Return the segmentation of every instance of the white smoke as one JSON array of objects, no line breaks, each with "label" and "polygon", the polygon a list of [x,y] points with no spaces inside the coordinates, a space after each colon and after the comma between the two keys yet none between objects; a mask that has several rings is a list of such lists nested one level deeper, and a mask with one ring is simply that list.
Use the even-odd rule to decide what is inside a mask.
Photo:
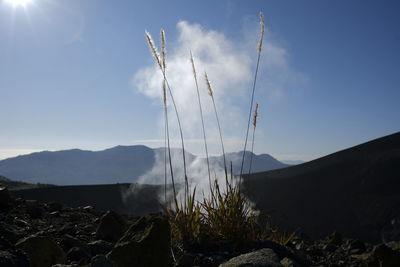
[{"label": "white smoke", "polygon": [[[247,123],[246,119],[257,52],[257,33],[248,38],[244,38],[242,42],[232,41],[223,34],[214,30],[204,29],[200,24],[192,24],[186,21],[181,21],[177,24],[178,38],[171,49],[167,46],[167,66],[166,75],[172,90],[180,116],[185,140],[202,140],[202,134],[201,121],[195,84],[190,61],[190,50],[193,53],[199,84],[209,150],[210,154],[221,154],[219,135],[211,100],[204,81],[204,74],[206,71],[213,86],[215,100],[221,121],[221,125],[227,151],[242,150],[243,140]],[[287,54],[285,49],[266,40],[261,63],[261,71],[267,71],[274,75],[260,77],[261,86],[256,90],[265,90],[266,86],[275,94],[281,95],[285,81],[292,74],[287,62]],[[133,78],[133,84],[138,91],[162,104],[162,75],[157,65],[153,64],[137,71]],[[189,162],[187,167],[189,182],[197,187],[198,192],[207,194],[209,186],[208,179],[208,168],[204,158],[197,158]],[[165,163],[164,150],[158,150],[155,156],[155,164],[152,170],[141,177],[138,183],[164,184]],[[174,165],[174,175],[178,183],[183,183],[183,176],[182,153],[174,151],[171,157]],[[171,140],[179,140],[179,133],[172,105],[169,109]],[[225,184],[225,173],[222,166],[215,164],[211,168],[212,179],[218,179],[220,185]],[[190,145],[198,147],[200,142],[186,142],[186,151],[193,151]],[[164,128],[160,127],[160,136],[164,136]],[[160,121],[164,117],[160,109]],[[170,175],[167,182],[170,183]]]},{"label": "white smoke", "polygon": [[[192,190],[196,186],[197,198],[202,199],[203,194],[208,197],[210,185],[207,162],[205,158],[196,157],[189,153],[186,153],[187,172],[189,184]],[[165,149],[155,149],[155,162],[151,170],[139,178],[137,182],[140,184],[156,184],[163,185],[166,177],[168,185],[172,183],[170,171],[168,153],[165,158]],[[182,150],[178,149],[171,149],[171,158],[173,169],[173,173],[178,193],[179,198],[183,197],[184,193],[183,190],[184,174]],[[211,178],[210,176],[211,182],[217,181],[221,188],[224,188],[225,184],[225,172],[223,166],[217,161],[210,162]],[[167,194],[171,197],[172,191],[168,190]],[[167,159],[167,168],[165,171],[165,159]],[[163,200],[161,194],[160,195],[160,200]],[[166,172],[167,177],[165,175]]]}]

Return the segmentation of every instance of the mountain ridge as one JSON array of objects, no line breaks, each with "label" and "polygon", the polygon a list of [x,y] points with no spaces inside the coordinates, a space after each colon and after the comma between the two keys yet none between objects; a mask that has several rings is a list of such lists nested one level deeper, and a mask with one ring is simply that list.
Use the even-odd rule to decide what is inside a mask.
[{"label": "mountain ridge", "polygon": [[400,131],[393,134],[369,141],[296,166],[248,175],[244,177],[244,188],[258,209],[270,212],[279,225],[290,230],[298,230],[310,233],[315,237],[320,237],[326,235],[331,231],[335,230],[350,236],[377,242],[385,233],[385,229],[390,228],[391,221],[400,219],[400,168],[398,168],[400,160]]},{"label": "mountain ridge", "polygon": [[[32,183],[41,183],[61,185],[86,184],[97,184],[130,183],[137,182],[141,176],[151,171],[154,166],[156,166],[164,155],[163,148],[152,149],[143,145],[121,146],[117,146],[98,151],[94,151],[78,149],[71,149],[56,151],[48,151],[36,152],[5,159],[0,161],[0,174],[13,180],[17,180]],[[253,171],[259,171],[287,167],[287,165],[266,154],[260,155],[253,155]],[[233,162],[234,169],[237,173],[238,166],[241,161],[240,152],[227,154],[227,155]],[[174,164],[179,169],[181,159],[178,155],[182,153],[180,149],[172,148]],[[189,164],[199,158],[189,152],[185,151],[186,158]],[[222,166],[222,156],[209,158],[219,166]],[[203,165],[206,161],[201,160]]]}]

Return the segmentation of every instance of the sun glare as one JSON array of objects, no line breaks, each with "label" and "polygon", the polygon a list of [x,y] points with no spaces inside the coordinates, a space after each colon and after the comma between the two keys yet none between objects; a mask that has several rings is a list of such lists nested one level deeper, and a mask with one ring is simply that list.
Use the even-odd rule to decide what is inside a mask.
[{"label": "sun glare", "polygon": [[20,6],[24,7],[31,2],[33,1],[31,0],[6,0],[6,2],[14,6]]}]

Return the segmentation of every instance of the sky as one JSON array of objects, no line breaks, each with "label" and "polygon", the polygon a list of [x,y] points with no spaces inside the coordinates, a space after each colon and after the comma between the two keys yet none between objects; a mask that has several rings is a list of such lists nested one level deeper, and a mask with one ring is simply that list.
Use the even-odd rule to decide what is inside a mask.
[{"label": "sky", "polygon": [[[159,29],[165,29],[167,42],[167,73],[182,121],[183,133],[187,150],[197,155],[204,155],[201,124],[189,54],[192,50],[196,65],[210,154],[215,155],[221,154],[218,132],[211,101],[204,82],[204,71],[208,74],[213,87],[227,153],[243,150],[252,85],[257,56],[257,44],[259,37],[259,11],[264,12],[266,29],[255,96],[260,108],[255,137],[254,153],[267,153],[281,160],[311,160],[400,130],[400,1],[339,0],[335,1],[266,1],[160,1],[30,0],[24,5],[13,4],[11,0],[0,0],[0,159],[43,150],[79,149],[100,150],[118,145],[132,145],[143,144],[154,148],[164,146],[164,130],[161,76],[147,46],[144,33],[148,30],[159,47]],[[172,146],[179,147],[180,140],[173,109],[169,102]]]}]

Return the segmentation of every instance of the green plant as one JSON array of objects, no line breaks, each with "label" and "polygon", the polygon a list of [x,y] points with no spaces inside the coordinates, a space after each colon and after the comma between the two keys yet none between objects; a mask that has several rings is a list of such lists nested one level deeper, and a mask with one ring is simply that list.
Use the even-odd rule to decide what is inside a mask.
[{"label": "green plant", "polygon": [[261,240],[265,240],[267,239],[277,243],[285,246],[289,244],[292,241],[296,234],[296,231],[289,233],[291,232],[282,231],[280,230],[276,227],[272,225],[270,218],[266,219],[263,223],[259,225],[258,231],[255,238]]},{"label": "green plant", "polygon": [[256,217],[252,212],[250,204],[245,196],[239,191],[239,184],[231,184],[232,180],[227,182],[225,191],[222,191],[217,181],[215,181],[213,190],[215,194],[215,197],[204,198],[202,205],[206,215],[204,221],[207,232],[210,238],[216,240],[227,240],[237,242],[241,242],[252,239],[253,231],[256,224]]},{"label": "green plant", "polygon": [[196,193],[196,188],[194,188],[184,201],[184,203],[180,203],[176,209],[165,206],[164,211],[168,218],[170,223],[173,239],[178,245],[182,245],[183,247],[187,247],[194,243],[198,242],[200,239],[203,222],[203,216],[201,212],[201,206],[197,203],[195,199]]}]

